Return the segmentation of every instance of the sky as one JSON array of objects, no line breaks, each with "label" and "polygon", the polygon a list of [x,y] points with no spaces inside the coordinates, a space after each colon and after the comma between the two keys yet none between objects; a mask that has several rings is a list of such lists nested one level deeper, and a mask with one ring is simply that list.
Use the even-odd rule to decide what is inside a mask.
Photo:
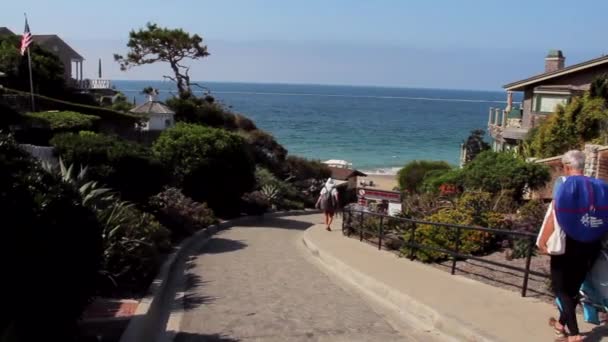
[{"label": "sky", "polygon": [[142,27],[149,21],[171,28],[182,28],[203,37],[211,55],[205,59],[192,62],[191,79],[202,81],[363,85],[460,89],[500,90],[503,84],[543,72],[545,54],[551,49],[563,49],[567,66],[608,53],[605,37],[604,17],[608,10],[608,1],[602,0],[502,0],[309,0],[305,1],[269,0],[150,0],[94,1],[72,0],[21,0],[4,2],[0,14],[0,25],[21,34],[24,24],[23,12],[27,12],[32,34],[58,34],[86,59],[84,66],[85,77],[96,77],[98,58],[102,59],[105,79],[159,80],[170,71],[166,64],[139,67],[122,72],[112,58],[113,53],[125,54],[129,31]]}]

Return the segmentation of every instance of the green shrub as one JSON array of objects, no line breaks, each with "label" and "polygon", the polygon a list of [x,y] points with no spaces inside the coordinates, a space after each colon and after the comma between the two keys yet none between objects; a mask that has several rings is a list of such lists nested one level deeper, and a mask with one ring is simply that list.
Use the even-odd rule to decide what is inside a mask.
[{"label": "green shrub", "polygon": [[436,161],[417,160],[407,163],[403,168],[399,170],[397,178],[401,189],[410,192],[418,192],[427,173],[433,170],[450,170],[451,168],[449,164],[443,161]]},{"label": "green shrub", "polygon": [[[522,206],[518,210],[514,220],[512,229],[516,231],[532,233],[537,234],[542,224],[548,206],[542,200],[530,200]],[[526,257],[530,241],[526,239],[511,237],[505,237],[503,244],[506,247],[511,247],[512,249],[511,258],[521,258]],[[533,252],[537,251],[534,248]]]},{"label": "green shrub", "polygon": [[[84,114],[96,116],[100,118],[100,123],[105,123],[117,129],[127,129],[132,130],[134,124],[142,120],[139,116],[93,105],[83,104],[36,94],[35,97],[36,104],[38,109],[66,111],[72,111]],[[18,95],[29,100],[30,93],[13,89],[3,88],[3,91],[12,94]],[[65,93],[60,95],[65,97]]]},{"label": "green shrub", "polygon": [[235,122],[237,129],[245,131],[252,131],[257,130],[257,127],[254,122],[250,119],[242,115],[238,114],[236,114],[235,118]]},{"label": "green shrub", "polygon": [[266,197],[268,201],[278,209],[285,210],[301,208],[304,204],[302,200],[303,194],[292,184],[279,179],[267,169],[258,166],[255,173],[256,183],[256,188]]},{"label": "green shrub", "polygon": [[165,170],[149,149],[142,145],[111,136],[89,132],[82,132],[78,134],[69,133],[56,135],[51,141],[57,152],[66,163],[81,166],[88,166],[88,176],[119,192],[122,198],[140,203],[147,203],[147,198],[159,192],[168,181]]},{"label": "green shrub", "polygon": [[304,182],[312,180],[324,181],[331,176],[331,170],[324,164],[316,160],[310,160],[295,156],[289,156],[286,158],[287,168],[287,176],[294,179],[297,182]]},{"label": "green shrub", "polygon": [[252,192],[244,194],[242,197],[242,202],[241,207],[244,213],[248,215],[262,215],[270,209],[270,204],[264,195],[257,191]]},{"label": "green shrub", "polygon": [[22,123],[24,121],[24,117],[21,115],[14,109],[0,102],[0,130],[7,130],[10,126]]},{"label": "green shrub", "polygon": [[[457,229],[430,225],[418,225],[414,234],[414,242],[421,245],[449,250],[455,250],[456,245]],[[463,229],[460,234],[459,252],[465,254],[478,254],[486,250],[491,240],[490,234],[488,233]],[[470,225],[473,220],[471,216],[456,209],[444,209],[432,215],[424,218],[424,221],[443,223]],[[432,262],[441,261],[447,259],[449,255],[441,252],[422,249],[415,249],[415,257],[419,260],[425,262]],[[411,230],[405,232],[403,237],[405,241],[411,241]],[[405,255],[410,255],[410,247],[405,247],[401,250]]]},{"label": "green shrub", "polygon": [[150,214],[139,211],[132,205],[125,202],[117,201],[98,212],[98,216],[103,225],[103,238],[104,257],[102,263],[103,274],[107,276],[109,280],[101,284],[101,293],[106,296],[119,296],[140,295],[144,294],[153,278],[157,274],[162,258],[162,254],[170,251],[170,232],[164,227]]},{"label": "green shrub", "polygon": [[270,170],[275,174],[281,174],[285,166],[285,160],[287,156],[287,150],[276,141],[273,136],[263,131],[257,130],[252,130],[254,131],[244,132],[242,135],[250,146],[253,153],[253,157],[256,164],[260,165]]},{"label": "green shrub", "polygon": [[42,125],[52,131],[61,131],[65,132],[68,131],[77,132],[83,130],[91,130],[99,117],[91,115],[87,115],[72,111],[52,112],[47,112],[28,113],[27,117],[31,119],[33,125]]},{"label": "green shrub", "polygon": [[441,185],[452,185],[459,189],[462,185],[462,176],[461,169],[440,169],[428,171],[424,176],[422,184],[420,188],[422,192],[441,193]]},{"label": "green shrub", "polygon": [[486,150],[489,150],[490,148],[489,144],[484,141],[485,130],[480,129],[476,129],[471,131],[470,135],[467,138],[464,143],[464,147],[466,152],[466,158],[464,161],[465,164],[471,161],[480,153]]},{"label": "green shrub", "polygon": [[115,111],[122,112],[127,112],[134,108],[133,102],[132,104],[121,91],[116,96],[112,104],[111,105],[111,109]]},{"label": "green shrub", "polygon": [[[16,341],[72,341],[76,322],[94,294],[101,256],[101,228],[93,212],[81,204],[82,200],[77,191],[54,175],[43,170],[34,159],[17,147],[13,140],[1,134],[0,139],[0,214],[3,220],[0,254],[0,264],[3,274],[3,294],[1,299],[0,336]],[[32,327],[32,311],[34,307],[36,319]],[[32,293],[32,287],[39,289],[38,294]]]},{"label": "green shrub", "polygon": [[141,295],[147,288],[151,279],[158,270],[161,254],[169,250],[169,231],[160,225],[150,214],[139,211],[131,204],[122,201],[107,188],[100,188],[96,182],[86,180],[88,168],[84,167],[76,175],[73,165],[66,167],[61,160],[59,172],[63,181],[79,191],[82,198],[82,204],[92,209],[95,213],[102,225],[103,250],[102,269],[100,273],[105,276],[104,281],[99,283],[100,294],[108,296],[123,296]]},{"label": "green shrub", "polygon": [[434,213],[439,210],[447,208],[454,208],[454,203],[450,200],[439,197],[436,193],[408,193],[403,196],[402,202],[403,214],[407,218],[421,219]]},{"label": "green shrub", "polygon": [[307,206],[305,202],[297,200],[287,199],[283,199],[278,207],[279,210],[304,210]]},{"label": "green shrub", "polygon": [[509,152],[498,152],[486,151],[481,153],[471,162],[464,167],[462,171],[462,183],[467,190],[479,190],[495,194],[499,193],[506,190],[512,190],[514,199],[520,200],[526,185],[531,189],[536,189],[544,186],[550,177],[549,172],[546,166],[534,163],[528,163],[519,157]]},{"label": "green shrub", "polygon": [[[582,96],[573,98],[566,106],[558,106],[555,112],[551,115],[536,129],[531,131],[524,144],[527,148],[526,152],[531,156],[543,158],[561,155],[571,149],[579,149],[587,142],[605,144],[608,140],[608,130],[605,123],[608,118],[608,112],[606,100],[602,95],[605,90],[597,89],[597,82],[594,82],[593,89]],[[600,80],[602,84],[606,81]]]},{"label": "green shrub", "polygon": [[[506,219],[504,215],[491,210],[493,199],[492,194],[481,192],[469,192],[463,194],[458,200],[453,208],[445,208],[423,218],[422,221],[441,223],[472,226],[487,227],[505,230],[510,230],[512,225],[510,221]],[[414,241],[420,245],[449,250],[455,250],[458,233],[456,228],[444,227],[432,225],[419,224],[414,233]],[[462,229],[460,233],[459,248],[459,253],[476,255],[491,252],[497,248],[500,237],[486,232]],[[434,262],[448,259],[448,254],[442,252],[419,249],[415,249],[415,257],[424,262]],[[404,241],[411,241],[411,230],[406,230],[403,236]],[[410,255],[411,249],[405,246],[402,250],[405,255]]]},{"label": "green shrub", "polygon": [[16,137],[19,142],[37,145],[47,145],[54,135],[63,132],[77,132],[83,130],[93,130],[100,118],[95,116],[82,114],[75,112],[37,112],[35,113],[29,113],[24,116],[24,123],[21,129],[16,131]]},{"label": "green shrub", "polygon": [[171,230],[173,239],[179,239],[188,236],[217,222],[212,210],[208,208],[206,204],[196,202],[182,194],[181,190],[174,188],[169,188],[151,198],[150,203],[151,208],[159,222]]},{"label": "green shrub", "polygon": [[236,130],[238,126],[237,123],[237,116],[215,101],[208,101],[204,98],[190,96],[185,98],[174,97],[166,101],[167,105],[175,111],[175,117],[176,121],[203,125],[218,128],[224,128],[230,130]]},{"label": "green shrub", "polygon": [[186,195],[197,201],[205,202],[217,213],[221,215],[228,215],[238,213],[237,205],[242,195],[251,190],[255,184],[254,172],[255,166],[246,142],[239,135],[222,130],[190,124],[178,123],[175,127],[164,131],[154,144],[153,149],[163,163],[168,169],[172,170],[177,182],[181,187]]}]

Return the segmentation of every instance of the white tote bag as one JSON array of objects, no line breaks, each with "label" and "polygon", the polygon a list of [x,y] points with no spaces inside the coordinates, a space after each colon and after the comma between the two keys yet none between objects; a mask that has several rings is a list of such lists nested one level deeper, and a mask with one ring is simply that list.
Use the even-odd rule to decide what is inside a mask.
[{"label": "white tote bag", "polygon": [[[557,220],[553,214],[554,226],[554,230],[547,241],[547,252],[551,255],[561,255],[565,253],[565,244],[566,236],[557,221]],[[540,240],[545,228],[547,220],[551,218],[551,214],[553,207],[553,203],[552,201],[548,208],[544,219],[536,242],[536,246],[540,248]]]}]

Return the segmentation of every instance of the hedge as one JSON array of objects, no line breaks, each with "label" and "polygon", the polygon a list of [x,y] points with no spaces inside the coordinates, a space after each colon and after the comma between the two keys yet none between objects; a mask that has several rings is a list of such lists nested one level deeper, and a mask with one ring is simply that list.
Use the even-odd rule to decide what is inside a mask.
[{"label": "hedge", "polygon": [[206,202],[218,215],[225,215],[238,214],[239,210],[238,206],[239,200],[244,193],[251,191],[255,183],[254,173],[255,165],[249,147],[244,139],[238,135],[222,129],[211,128],[193,124],[178,123],[176,126],[163,132],[153,145],[153,150],[168,170],[172,170],[176,184],[182,188],[185,195],[199,202]]},{"label": "hedge", "polygon": [[99,120],[99,116],[87,115],[71,111],[49,111],[45,112],[26,113],[26,116],[30,119],[33,125],[42,125],[52,131],[71,131],[90,130],[94,127],[95,122]]},{"label": "hedge", "polygon": [[79,134],[67,133],[56,135],[51,141],[57,152],[66,164],[74,164],[78,166],[87,167],[89,177],[121,193],[121,198],[140,203],[147,203],[148,197],[160,192],[169,181],[167,173],[160,163],[154,156],[151,150],[143,145],[124,140],[120,138],[91,132],[80,132]]},{"label": "hedge", "polygon": [[82,205],[82,199],[77,191],[54,175],[42,170],[37,161],[18,148],[13,140],[0,134],[0,214],[3,220],[1,228],[0,267],[3,273],[3,287],[0,311],[0,335],[9,341],[72,341],[76,321],[94,294],[101,258],[101,228],[93,212]]}]

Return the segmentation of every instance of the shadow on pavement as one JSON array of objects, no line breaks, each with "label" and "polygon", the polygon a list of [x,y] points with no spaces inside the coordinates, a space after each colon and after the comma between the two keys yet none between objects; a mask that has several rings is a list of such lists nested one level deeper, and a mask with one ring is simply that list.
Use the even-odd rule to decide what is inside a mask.
[{"label": "shadow on pavement", "polygon": [[[213,303],[217,298],[214,297],[201,295],[191,291],[192,290],[201,287],[205,286],[209,281],[203,281],[201,276],[195,273],[188,271],[194,268],[185,267],[187,272],[184,275],[184,294],[182,298],[183,304],[183,310],[187,311],[195,309],[202,305],[207,304]],[[181,305],[174,308],[176,310],[180,310],[182,309]],[[186,264],[186,266],[194,263],[189,260]]]},{"label": "shadow on pavement", "polygon": [[301,221],[292,219],[276,218],[269,217],[267,218],[261,216],[259,217],[253,217],[238,224],[237,227],[267,228],[276,228],[292,230],[305,230],[311,227],[317,223],[313,222]]},{"label": "shadow on pavement", "polygon": [[193,333],[179,332],[175,337],[174,341],[177,342],[237,342],[241,340],[233,338],[223,334],[199,334]]},{"label": "shadow on pavement", "polygon": [[197,252],[200,254],[216,254],[235,251],[245,248],[247,244],[243,242],[235,240],[221,238],[219,237],[213,237]]}]

